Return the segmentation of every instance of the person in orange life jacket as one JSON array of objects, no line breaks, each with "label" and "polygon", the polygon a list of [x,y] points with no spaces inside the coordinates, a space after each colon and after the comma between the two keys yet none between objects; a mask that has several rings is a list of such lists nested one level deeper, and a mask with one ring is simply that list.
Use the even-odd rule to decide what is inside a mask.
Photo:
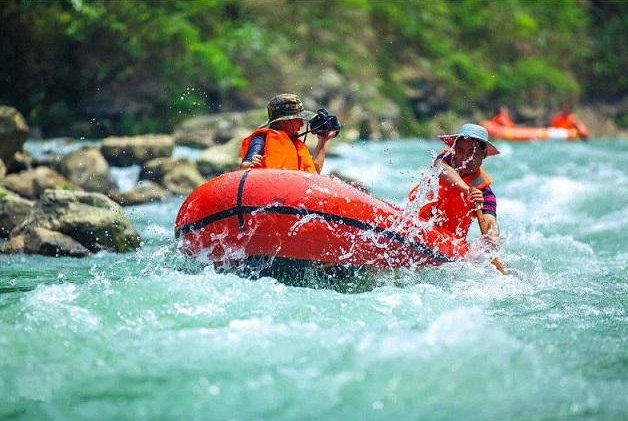
[{"label": "person in orange life jacket", "polygon": [[515,126],[514,122],[510,116],[508,108],[504,105],[501,105],[496,111],[495,115],[491,119],[491,121],[502,126],[511,127]]},{"label": "person in orange life jacket", "polygon": [[[471,223],[476,214],[476,209],[482,209],[488,233],[484,237],[489,245],[495,248],[498,246],[499,232],[496,211],[496,198],[490,187],[491,179],[480,166],[486,157],[500,154],[499,150],[488,140],[488,133],[484,127],[473,124],[464,124],[456,134],[442,136],[438,137],[450,147],[436,158],[434,165],[442,169],[439,179],[438,198],[424,205],[419,211],[419,217],[424,220],[435,218],[436,225],[447,230],[458,238],[466,238]],[[410,201],[416,196],[417,187],[410,192]]]},{"label": "person in orange life jacket", "polygon": [[299,139],[299,131],[304,124],[315,116],[314,112],[305,110],[301,101],[297,95],[289,94],[281,94],[272,98],[268,104],[268,121],[261,126],[243,140],[240,153],[242,161],[240,167],[241,169],[254,168],[270,168],[298,170],[319,174],[323,167],[328,141],[337,135],[336,131],[319,134],[313,158],[303,141]]},{"label": "person in orange life jacket", "polygon": [[576,129],[580,137],[584,137],[585,139],[589,135],[587,126],[582,123],[575,114],[571,112],[569,104],[563,104],[561,110],[553,118],[550,124],[553,128],[554,127],[569,129]]}]

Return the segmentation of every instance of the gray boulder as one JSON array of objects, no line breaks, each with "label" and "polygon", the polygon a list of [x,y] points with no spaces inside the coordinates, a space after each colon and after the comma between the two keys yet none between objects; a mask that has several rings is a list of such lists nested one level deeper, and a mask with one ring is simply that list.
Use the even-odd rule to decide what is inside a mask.
[{"label": "gray boulder", "polygon": [[6,106],[0,106],[0,159],[10,168],[13,164],[14,157],[15,153],[21,150],[28,134],[29,129],[24,118],[15,108]]},{"label": "gray boulder", "polygon": [[19,224],[30,212],[33,208],[34,205],[32,201],[23,198],[18,195],[7,190],[0,186],[0,237],[7,237],[13,228]]},{"label": "gray boulder", "polygon": [[172,136],[168,135],[156,135],[148,135],[129,137],[109,137],[104,139],[101,148],[102,153],[104,157],[111,165],[123,167],[140,164],[155,158],[166,157],[171,157],[174,146],[174,140]]},{"label": "gray boulder", "polygon": [[37,167],[37,168],[26,170],[16,174],[9,174],[0,182],[5,188],[14,192],[21,196],[33,199],[37,198],[46,189],[76,189],[70,181],[55,171],[45,167]]},{"label": "gray boulder", "polygon": [[165,158],[158,158],[149,161],[143,164],[139,176],[139,180],[148,180],[160,184],[165,174],[174,169],[178,165],[187,165],[188,160],[183,158],[179,159]]},{"label": "gray boulder", "polygon": [[116,184],[110,174],[108,164],[98,148],[92,147],[85,147],[83,149],[69,153],[64,157],[59,164],[59,171],[75,184],[87,191],[106,193],[117,188]]},{"label": "gray boulder", "polygon": [[111,198],[119,204],[123,206],[127,206],[138,205],[156,201],[163,201],[168,195],[166,190],[152,181],[142,180],[138,184],[134,189],[128,192],[121,193],[119,192],[113,192],[109,193],[109,197]]},{"label": "gray boulder", "polygon": [[28,152],[21,150],[23,151],[18,151],[13,155],[13,159],[10,165],[7,165],[7,173],[15,173],[23,171],[27,169],[31,169],[33,167],[32,162],[33,164],[33,159]]},{"label": "gray boulder", "polygon": [[[35,227],[26,231],[23,235],[23,241],[21,238],[19,242],[23,242],[23,252],[31,254],[38,254],[57,257],[62,256],[81,257],[90,256],[90,251],[77,241],[66,235],[56,231],[52,231],[41,227]],[[11,244],[16,244],[14,240]]]},{"label": "gray boulder", "polygon": [[[113,201],[100,193],[75,192],[63,190],[46,190],[41,196],[31,213],[11,232],[8,248],[11,252],[19,251],[20,237],[24,239],[23,251],[32,252],[39,247],[37,253],[48,254],[55,244],[64,249],[69,255],[71,250],[75,250],[72,255],[81,255],[81,249],[63,237],[51,234],[45,231],[36,232],[35,228],[41,228],[63,234],[78,243],[91,252],[106,250],[116,252],[126,252],[136,249],[140,244],[140,238],[137,231],[126,217],[121,207]],[[34,244],[46,244],[46,253],[41,252],[41,246],[35,247]]]},{"label": "gray boulder", "polygon": [[8,242],[3,245],[0,249],[0,253],[10,254],[17,253],[25,253],[25,235],[20,234],[10,237]]},{"label": "gray boulder", "polygon": [[146,162],[142,169],[139,176],[140,180],[148,180],[159,184],[163,187],[170,193],[180,195],[187,195],[206,181],[206,180],[199,172],[195,164],[186,159],[179,159],[175,160],[168,158],[160,158]]},{"label": "gray boulder", "polygon": [[196,167],[193,163],[189,163],[189,165],[181,165],[176,167],[164,175],[162,182],[163,187],[170,193],[180,195],[185,195],[189,194],[205,182],[206,180],[198,171]]},{"label": "gray boulder", "polygon": [[247,134],[266,120],[268,112],[264,109],[259,109],[243,112],[232,112],[198,116],[184,121],[183,123],[176,128],[173,134],[176,144],[200,149],[204,149],[227,142],[237,135],[238,131],[244,130]]},{"label": "gray boulder", "polygon": [[234,170],[238,168],[240,163],[240,148],[242,139],[249,134],[244,132],[239,132],[236,136],[228,142],[222,145],[218,145],[207,149],[200,154],[196,161],[200,173],[207,177],[218,175],[225,172]]}]

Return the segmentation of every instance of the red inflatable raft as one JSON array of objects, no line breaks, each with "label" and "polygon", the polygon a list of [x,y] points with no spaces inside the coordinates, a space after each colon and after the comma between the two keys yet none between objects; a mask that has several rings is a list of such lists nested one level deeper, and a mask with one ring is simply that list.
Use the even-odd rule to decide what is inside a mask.
[{"label": "red inflatable raft", "polygon": [[578,131],[575,129],[570,129],[550,127],[530,127],[518,126],[510,127],[501,125],[489,120],[480,121],[480,124],[487,129],[489,136],[494,138],[512,141],[521,141],[544,140],[557,139],[572,140],[576,140],[580,138]]},{"label": "red inflatable raft", "polygon": [[181,240],[180,247],[187,254],[219,264],[242,260],[252,257],[268,257],[371,268],[410,267],[420,265],[437,265],[462,257],[469,250],[466,241],[455,239],[445,232],[408,218],[401,209],[367,194],[337,179],[299,171],[263,169],[231,172],[211,179],[191,194],[182,205],[176,218],[175,235]]}]

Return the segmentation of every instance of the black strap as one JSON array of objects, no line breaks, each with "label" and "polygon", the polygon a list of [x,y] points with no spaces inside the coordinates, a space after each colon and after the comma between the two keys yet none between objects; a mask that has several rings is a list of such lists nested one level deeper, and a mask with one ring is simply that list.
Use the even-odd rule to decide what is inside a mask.
[{"label": "black strap", "polygon": [[242,211],[242,200],[244,185],[247,177],[251,170],[245,171],[240,180],[237,193],[236,210],[237,213],[240,232],[245,232],[244,215]]}]

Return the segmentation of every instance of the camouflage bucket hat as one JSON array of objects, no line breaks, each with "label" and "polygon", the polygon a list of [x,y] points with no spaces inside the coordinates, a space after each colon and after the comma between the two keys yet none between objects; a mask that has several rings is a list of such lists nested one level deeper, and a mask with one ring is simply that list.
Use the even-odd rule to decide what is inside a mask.
[{"label": "camouflage bucket hat", "polygon": [[301,119],[307,122],[316,115],[314,112],[305,110],[302,102],[298,96],[293,94],[280,94],[271,99],[268,104],[268,119],[261,127],[267,127],[274,122],[284,120]]}]

